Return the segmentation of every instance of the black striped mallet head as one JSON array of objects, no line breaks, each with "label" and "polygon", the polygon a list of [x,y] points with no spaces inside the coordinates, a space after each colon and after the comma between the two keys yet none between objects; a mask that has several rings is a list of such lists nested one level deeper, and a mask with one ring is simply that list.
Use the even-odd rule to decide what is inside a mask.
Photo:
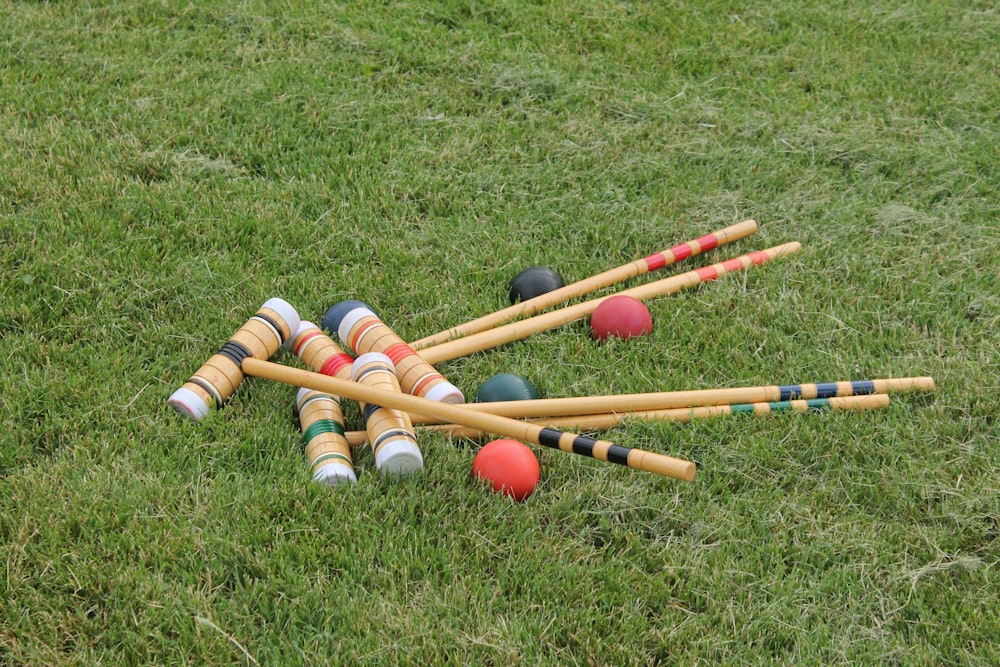
[{"label": "black striped mallet head", "polygon": [[212,407],[219,408],[230,398],[244,378],[241,368],[242,360],[251,357],[266,361],[282,346],[288,344],[300,323],[299,315],[289,303],[279,298],[273,298],[266,301],[256,313],[186,382],[168,398],[168,404],[181,414],[197,421],[208,415]]}]

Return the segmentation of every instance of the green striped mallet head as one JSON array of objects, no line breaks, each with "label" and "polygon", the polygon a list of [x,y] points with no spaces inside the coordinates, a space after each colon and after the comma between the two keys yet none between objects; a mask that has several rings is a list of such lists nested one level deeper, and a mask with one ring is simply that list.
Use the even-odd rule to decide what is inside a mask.
[{"label": "green striped mallet head", "polygon": [[303,435],[304,450],[312,471],[312,481],[327,485],[356,482],[357,478],[353,466],[350,448],[345,437],[344,420],[338,396],[303,388],[297,393],[295,405]]}]

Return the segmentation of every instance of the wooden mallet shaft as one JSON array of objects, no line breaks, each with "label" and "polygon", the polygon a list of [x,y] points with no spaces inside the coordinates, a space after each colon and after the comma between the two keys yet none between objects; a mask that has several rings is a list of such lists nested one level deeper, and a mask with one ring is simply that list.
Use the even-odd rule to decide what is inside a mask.
[{"label": "wooden mallet shaft", "polygon": [[432,401],[408,394],[391,392],[320,374],[253,358],[246,358],[242,368],[245,374],[324,392],[362,402],[423,415],[523,441],[686,481],[693,480],[696,469],[694,463],[661,454],[616,445],[612,443],[500,416],[471,411],[466,405],[455,405]]},{"label": "wooden mallet shaft", "polygon": [[[730,415],[762,415],[785,412],[872,410],[885,408],[891,400],[887,394],[870,394],[868,395],[741,404],[704,406],[672,409],[542,418],[530,420],[534,423],[554,428],[584,431],[595,431],[609,429],[627,421],[663,421],[686,423],[696,419],[705,419]],[[450,437],[477,440],[489,435],[477,429],[455,424],[428,424],[420,427],[419,432],[447,433]],[[366,444],[368,440],[366,431],[349,431],[344,435],[352,448]]]},{"label": "wooden mallet shaft", "polygon": [[[864,380],[808,384],[795,384],[629,394],[475,403],[465,405],[465,409],[521,419],[661,410],[717,405],[726,405],[852,396],[911,391],[929,392],[934,390],[934,380],[930,377],[903,378]],[[415,424],[435,423],[425,415],[411,415]]]},{"label": "wooden mallet shaft", "polygon": [[[454,359],[528,337],[583,318],[593,313],[600,304],[612,294],[546,313],[420,350],[419,355],[431,365]],[[631,296],[641,301],[678,292],[683,289],[716,279],[731,272],[740,271],[800,251],[801,243],[793,242],[733,258],[722,262],[616,293]]]},{"label": "wooden mallet shaft", "polygon": [[682,260],[749,236],[756,232],[758,228],[756,221],[747,220],[626,264],[565,286],[473,320],[459,326],[434,334],[411,343],[412,347],[418,350],[490,329],[505,322],[534,315],[553,306],[600,289],[671,265]]}]

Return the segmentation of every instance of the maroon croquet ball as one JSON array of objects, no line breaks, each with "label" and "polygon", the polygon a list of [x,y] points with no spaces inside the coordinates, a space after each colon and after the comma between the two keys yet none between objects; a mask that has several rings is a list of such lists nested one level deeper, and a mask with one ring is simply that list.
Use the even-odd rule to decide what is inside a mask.
[{"label": "maroon croquet ball", "polygon": [[645,304],[632,296],[624,295],[614,295],[606,299],[599,304],[592,314],[590,322],[592,335],[595,339],[603,341],[611,337],[615,337],[624,339],[628,338],[648,335],[652,330],[652,321],[651,316]]},{"label": "maroon croquet ball", "polygon": [[481,448],[474,458],[472,466],[472,477],[487,480],[494,491],[505,494],[519,502],[524,500],[532,493],[540,478],[540,466],[535,454],[527,445],[512,439],[499,439],[490,442]]}]

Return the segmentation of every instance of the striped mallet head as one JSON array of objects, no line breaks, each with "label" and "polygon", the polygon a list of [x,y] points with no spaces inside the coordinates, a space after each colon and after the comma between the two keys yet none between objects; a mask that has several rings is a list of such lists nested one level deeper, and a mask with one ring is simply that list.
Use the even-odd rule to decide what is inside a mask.
[{"label": "striped mallet head", "polygon": [[[377,469],[384,474],[395,476],[408,476],[423,469],[423,459],[415,437],[409,415],[405,412],[371,402],[361,402],[361,408],[374,456]],[[397,394],[401,392],[392,362],[385,354],[370,352],[358,356],[352,367],[352,378],[355,383],[387,392]]]},{"label": "striped mallet head", "polygon": [[461,391],[446,379],[378,317],[368,305],[361,301],[349,300],[337,304],[330,308],[320,322],[331,333],[336,332],[343,344],[357,355],[373,352],[381,353],[389,357],[395,369],[402,391],[431,400],[454,404],[465,403],[465,398]]},{"label": "striped mallet head", "polygon": [[312,480],[322,484],[331,485],[357,481],[349,445],[345,438],[344,421],[339,399],[333,395],[308,389],[300,389],[296,397],[296,406],[303,435],[304,451],[312,472]]},{"label": "striped mallet head", "polygon": [[350,380],[354,358],[342,349],[325,333],[314,323],[307,321],[302,321],[293,338],[290,347],[292,351],[310,370],[331,376]]},{"label": "striped mallet head", "polygon": [[213,406],[219,408],[234,394],[244,377],[241,367],[242,361],[247,358],[267,360],[285,343],[299,327],[300,319],[295,309],[287,302],[276,297],[266,301],[258,311],[186,382],[168,398],[168,404],[181,414],[197,421],[207,416]]}]

